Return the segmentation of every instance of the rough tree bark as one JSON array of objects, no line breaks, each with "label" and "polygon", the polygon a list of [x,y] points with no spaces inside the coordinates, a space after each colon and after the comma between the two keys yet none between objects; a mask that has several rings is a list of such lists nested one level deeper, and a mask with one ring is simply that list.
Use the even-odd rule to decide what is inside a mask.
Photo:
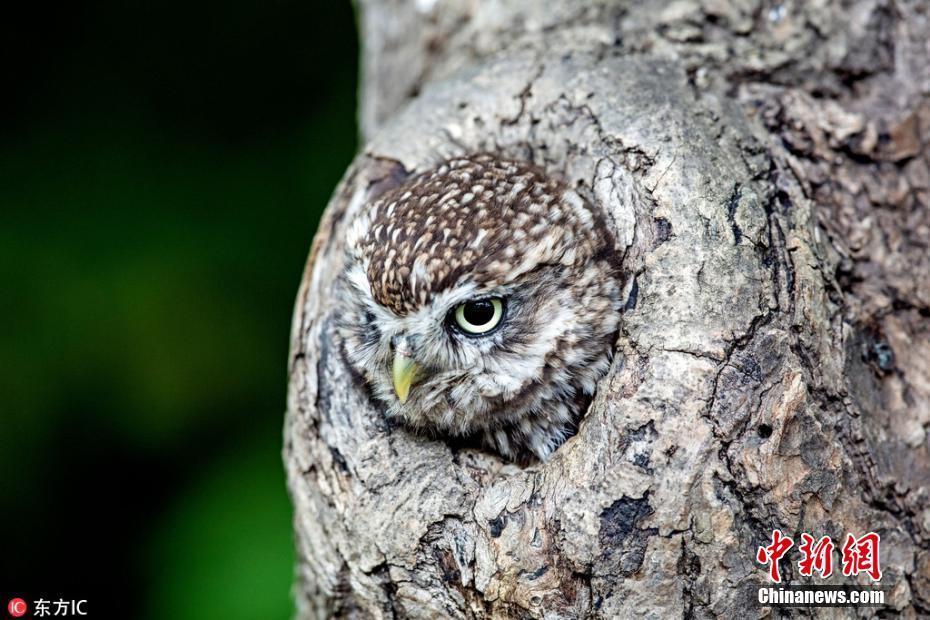
[{"label": "rough tree bark", "polygon": [[[285,454],[299,556],[296,596],[300,617],[503,618],[737,616],[767,614],[752,601],[766,573],[754,555],[775,529],[833,536],[878,531],[890,609],[912,617],[930,613],[930,52],[930,9],[924,0],[698,1],[358,0],[363,51],[360,117],[366,143],[334,194],[314,242],[297,303],[293,332]],[[387,423],[345,367],[333,331],[330,290],[341,265],[345,221],[377,183],[401,164],[407,171],[423,170],[448,156],[488,150],[536,162],[607,211],[625,248],[623,266],[632,281],[614,362],[578,432],[547,462],[522,469],[478,450],[458,450]],[[780,564],[789,581],[801,583],[795,556]],[[834,616],[871,615],[874,610],[845,610]],[[822,584],[851,581],[837,574]]]}]

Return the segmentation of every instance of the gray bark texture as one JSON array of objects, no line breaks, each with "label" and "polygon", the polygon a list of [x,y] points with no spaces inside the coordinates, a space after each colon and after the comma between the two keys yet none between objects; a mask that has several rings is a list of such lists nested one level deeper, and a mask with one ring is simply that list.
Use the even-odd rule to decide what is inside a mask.
[{"label": "gray bark texture", "polygon": [[[485,618],[750,617],[776,615],[873,616],[873,609],[772,610],[755,604],[756,589],[768,576],[754,556],[777,527],[797,540],[780,568],[791,583],[850,583],[839,573],[826,580],[798,575],[797,534],[831,535],[839,547],[847,533],[879,532],[887,605],[882,614],[930,615],[930,7],[925,0],[677,0],[673,1],[357,0],[363,49],[360,116],[365,144],[332,197],[313,243],[294,316],[284,451],[298,548],[296,595],[299,617],[402,618]],[[388,422],[344,363],[333,328],[332,287],[342,265],[346,221],[393,170],[421,171],[451,156],[485,151],[535,162],[605,210],[615,227],[630,285],[613,365],[575,435],[548,462],[521,468],[477,449],[456,449]]]}]

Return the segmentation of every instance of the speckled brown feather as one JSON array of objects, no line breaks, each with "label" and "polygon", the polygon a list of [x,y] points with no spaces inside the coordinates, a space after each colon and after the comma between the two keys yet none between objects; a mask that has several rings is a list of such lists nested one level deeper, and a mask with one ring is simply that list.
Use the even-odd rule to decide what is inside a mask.
[{"label": "speckled brown feather", "polygon": [[521,249],[547,242],[552,258],[559,260],[568,249],[595,242],[590,220],[584,221],[572,206],[561,201],[565,188],[556,180],[545,178],[539,169],[527,163],[498,159],[488,153],[454,160],[417,176],[385,195],[373,206],[370,226],[358,249],[369,265],[367,273],[374,299],[402,316],[430,302],[433,294],[454,286],[465,273],[477,286],[486,287],[503,282],[526,257]]}]

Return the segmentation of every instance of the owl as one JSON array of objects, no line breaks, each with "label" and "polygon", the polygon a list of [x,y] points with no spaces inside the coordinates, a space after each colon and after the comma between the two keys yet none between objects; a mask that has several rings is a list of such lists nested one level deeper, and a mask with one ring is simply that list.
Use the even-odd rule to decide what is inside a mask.
[{"label": "owl", "polygon": [[544,460],[574,432],[610,362],[621,310],[621,278],[614,243],[601,215],[575,192],[533,165],[486,153],[453,159],[407,179],[361,208],[348,226],[345,270],[339,281],[337,324],[346,360],[367,383],[386,414],[430,435],[476,439],[510,461]]}]

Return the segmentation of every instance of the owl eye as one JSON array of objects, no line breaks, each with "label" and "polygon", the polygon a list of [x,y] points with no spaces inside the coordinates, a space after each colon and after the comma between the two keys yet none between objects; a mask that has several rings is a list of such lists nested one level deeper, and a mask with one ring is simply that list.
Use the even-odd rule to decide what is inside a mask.
[{"label": "owl eye", "polygon": [[463,303],[456,307],[453,314],[456,326],[467,334],[474,335],[486,334],[498,326],[503,316],[504,304],[502,298],[487,298],[489,299],[471,300]]}]

